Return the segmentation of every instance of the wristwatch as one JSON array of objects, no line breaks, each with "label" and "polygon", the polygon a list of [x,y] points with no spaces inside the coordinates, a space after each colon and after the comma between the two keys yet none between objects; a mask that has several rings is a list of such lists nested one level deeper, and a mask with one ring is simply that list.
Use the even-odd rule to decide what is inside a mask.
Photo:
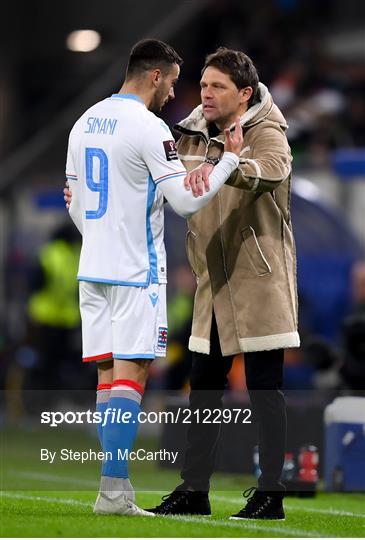
[{"label": "wristwatch", "polygon": [[210,164],[214,166],[215,166],[219,163],[220,159],[221,158],[215,158],[207,156],[205,158],[205,162]]}]

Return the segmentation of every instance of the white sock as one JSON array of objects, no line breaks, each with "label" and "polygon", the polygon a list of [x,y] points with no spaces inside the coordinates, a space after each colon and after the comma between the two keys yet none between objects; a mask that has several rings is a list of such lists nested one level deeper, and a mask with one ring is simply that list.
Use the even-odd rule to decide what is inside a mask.
[{"label": "white sock", "polygon": [[100,485],[100,492],[110,499],[114,499],[118,497],[123,494],[130,500],[133,502],[135,501],[135,493],[133,487],[130,482],[129,478],[124,479],[117,477],[101,476]]}]

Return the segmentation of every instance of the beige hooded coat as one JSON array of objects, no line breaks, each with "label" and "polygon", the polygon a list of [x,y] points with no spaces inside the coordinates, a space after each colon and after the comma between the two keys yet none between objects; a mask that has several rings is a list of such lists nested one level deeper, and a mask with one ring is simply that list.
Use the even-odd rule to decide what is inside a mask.
[{"label": "beige hooded coat", "polygon": [[[188,220],[187,245],[187,255],[193,271],[197,278],[192,331],[189,343],[190,350],[203,353],[210,353],[210,333],[213,309],[216,317],[221,348],[224,355],[281,348],[298,347],[297,316],[296,260],[290,215],[291,154],[285,133],[287,126],[283,116],[273,101],[266,87],[260,83],[260,102],[250,108],[241,118],[244,136],[244,147],[241,153],[239,167],[209,204]],[[179,156],[187,169],[191,170],[203,162],[206,155],[217,157],[223,153],[224,134],[209,139],[207,126],[200,104],[189,116],[174,128],[182,134],[178,144]]]}]

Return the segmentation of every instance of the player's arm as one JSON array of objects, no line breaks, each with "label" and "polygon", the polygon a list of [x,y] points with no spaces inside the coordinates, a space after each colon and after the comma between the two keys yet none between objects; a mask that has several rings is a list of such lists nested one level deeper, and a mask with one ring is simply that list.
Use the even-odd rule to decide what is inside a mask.
[{"label": "player's arm", "polygon": [[233,152],[226,151],[223,155],[222,159],[209,175],[210,191],[205,193],[199,197],[195,196],[191,191],[187,191],[183,183],[184,177],[180,178],[175,181],[169,180],[160,183],[159,187],[165,197],[170,204],[174,211],[184,218],[188,218],[206,205],[216,194],[239,164],[239,160],[238,155]]},{"label": "player's arm", "polygon": [[82,234],[82,222],[80,202],[80,182],[78,179],[76,170],[69,141],[68,153],[67,151],[66,173],[65,171],[67,182],[69,187],[68,189],[71,193],[70,201],[68,204],[68,208],[71,218],[81,234]]},{"label": "player's arm", "polygon": [[[224,157],[211,174],[210,183],[211,188],[209,192],[198,198],[191,191],[187,191],[184,186],[184,179],[186,175],[186,171],[178,157],[175,145],[173,139],[168,141],[164,141],[160,138],[151,134],[146,141],[144,152],[144,158],[154,180],[176,213],[186,218],[198,211],[210,201],[225,182],[229,176],[238,166],[238,156],[242,148],[243,140],[241,127],[237,121],[233,135],[227,131]],[[166,151],[169,143],[171,145]]]}]

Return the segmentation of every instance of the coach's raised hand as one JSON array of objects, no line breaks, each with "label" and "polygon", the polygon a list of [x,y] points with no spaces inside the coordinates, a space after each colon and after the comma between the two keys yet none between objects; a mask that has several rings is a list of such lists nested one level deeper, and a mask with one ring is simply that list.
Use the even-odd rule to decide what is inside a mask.
[{"label": "coach's raised hand", "polygon": [[[188,191],[191,189],[194,196],[196,197],[201,196],[206,192],[210,191],[210,187],[209,176],[215,167],[209,163],[204,163],[194,169],[185,177],[184,182],[185,187]],[[225,138],[224,151],[233,153],[239,156],[243,146],[243,135],[239,116],[235,123],[235,127],[233,133],[228,129],[224,129]]]},{"label": "coach's raised hand", "polygon": [[243,147],[243,137],[242,128],[240,124],[240,118],[238,117],[235,122],[235,127],[233,133],[228,128],[224,130],[225,137],[224,152],[230,152],[234,153],[239,157],[241,151]]}]

